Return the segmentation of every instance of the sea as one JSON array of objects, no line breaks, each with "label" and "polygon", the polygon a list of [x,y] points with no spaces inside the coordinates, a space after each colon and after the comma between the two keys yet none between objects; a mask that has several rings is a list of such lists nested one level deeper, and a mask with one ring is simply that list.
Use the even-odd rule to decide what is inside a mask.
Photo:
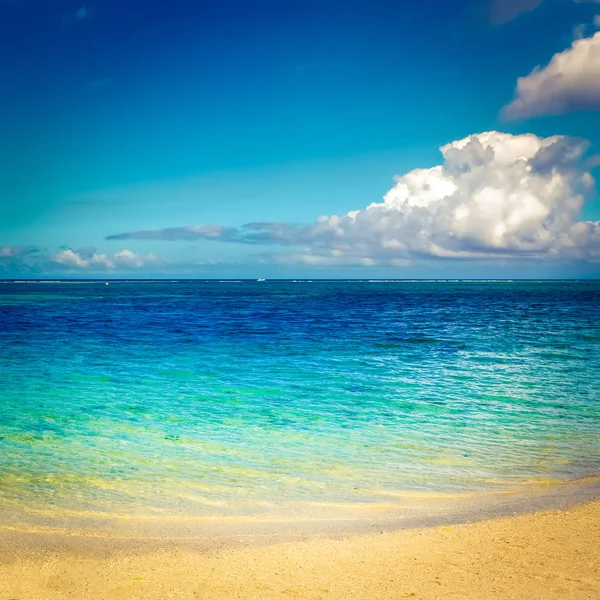
[{"label": "sea", "polygon": [[0,506],[77,513],[164,516],[175,514],[221,517],[265,514],[301,506],[306,513],[321,506],[390,506],[404,498],[497,492],[600,473],[600,281],[424,281],[226,280],[128,281],[88,281],[0,282]]}]

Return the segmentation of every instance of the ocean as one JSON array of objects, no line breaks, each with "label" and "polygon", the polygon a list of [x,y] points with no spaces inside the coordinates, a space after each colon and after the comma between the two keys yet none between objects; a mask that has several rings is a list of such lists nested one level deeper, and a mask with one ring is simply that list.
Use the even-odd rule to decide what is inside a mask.
[{"label": "ocean", "polygon": [[405,494],[475,494],[597,474],[600,470],[600,281],[207,281],[163,281],[0,282],[0,507],[19,506],[34,510],[155,515],[227,516],[285,511],[287,506],[389,505]]}]

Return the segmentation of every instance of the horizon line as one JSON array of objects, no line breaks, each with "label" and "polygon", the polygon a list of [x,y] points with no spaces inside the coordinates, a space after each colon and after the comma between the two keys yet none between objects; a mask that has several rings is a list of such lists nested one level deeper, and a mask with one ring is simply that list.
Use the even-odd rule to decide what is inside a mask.
[{"label": "horizon line", "polygon": [[596,281],[600,282],[600,278],[594,277],[588,278],[584,277],[574,278],[521,278],[517,277],[509,278],[383,278],[296,278],[241,278],[243,277],[199,278],[147,277],[143,278],[49,278],[8,278],[0,279],[0,283],[73,282],[185,282],[320,282],[432,282],[533,282],[541,281],[556,282]]}]

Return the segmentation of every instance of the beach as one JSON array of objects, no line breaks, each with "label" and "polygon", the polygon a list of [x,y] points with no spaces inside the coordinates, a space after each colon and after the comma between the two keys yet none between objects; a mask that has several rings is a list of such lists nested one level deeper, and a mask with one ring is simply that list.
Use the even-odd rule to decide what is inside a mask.
[{"label": "beach", "polygon": [[175,542],[147,543],[139,540],[129,545],[109,537],[90,545],[74,531],[65,536],[3,534],[0,538],[0,596],[1,600],[108,599],[256,599],[287,598],[316,599],[469,599],[594,600],[600,597],[600,500],[562,510],[548,510],[463,524],[348,536],[308,536],[304,539],[282,543],[244,539],[216,545],[213,549]]},{"label": "beach", "polygon": [[0,405],[0,600],[106,599],[111,600],[324,598],[339,599],[599,599],[600,457],[600,282],[396,282],[347,281],[238,283],[211,281],[145,282],[3,284],[0,306],[9,325],[0,331],[0,363],[4,377]]}]

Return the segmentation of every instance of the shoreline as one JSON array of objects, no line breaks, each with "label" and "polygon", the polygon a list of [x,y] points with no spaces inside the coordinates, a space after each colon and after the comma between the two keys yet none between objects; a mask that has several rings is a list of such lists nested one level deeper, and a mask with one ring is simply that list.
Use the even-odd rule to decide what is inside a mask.
[{"label": "shoreline", "polygon": [[58,546],[3,545],[0,555],[0,599],[55,600],[60,598],[122,600],[139,599],[158,600],[163,598],[222,600],[236,598],[268,600],[272,598],[384,600],[392,599],[431,600],[437,599],[472,600],[527,598],[533,600],[592,600],[600,596],[600,499],[585,504],[459,524],[346,536],[314,535],[300,540],[262,544],[239,539],[239,544],[206,548],[160,542],[124,547],[107,537],[110,545],[93,548],[90,544],[65,546],[65,536],[57,540]]},{"label": "shoreline", "polygon": [[529,514],[550,510],[563,510],[600,500],[600,475],[564,480],[550,480],[541,485],[471,494],[435,494],[407,492],[397,494],[411,500],[403,505],[343,505],[323,510],[322,504],[316,502],[304,507],[304,513],[274,513],[269,515],[203,516],[184,515],[150,516],[66,512],[46,510],[36,515],[36,511],[13,513],[8,519],[5,511],[0,517],[0,556],[15,549],[88,552],[102,552],[103,548],[124,550],[166,546],[195,548],[204,551],[247,543],[262,545],[307,540],[321,536],[337,539],[355,536],[476,523],[486,520]]}]

